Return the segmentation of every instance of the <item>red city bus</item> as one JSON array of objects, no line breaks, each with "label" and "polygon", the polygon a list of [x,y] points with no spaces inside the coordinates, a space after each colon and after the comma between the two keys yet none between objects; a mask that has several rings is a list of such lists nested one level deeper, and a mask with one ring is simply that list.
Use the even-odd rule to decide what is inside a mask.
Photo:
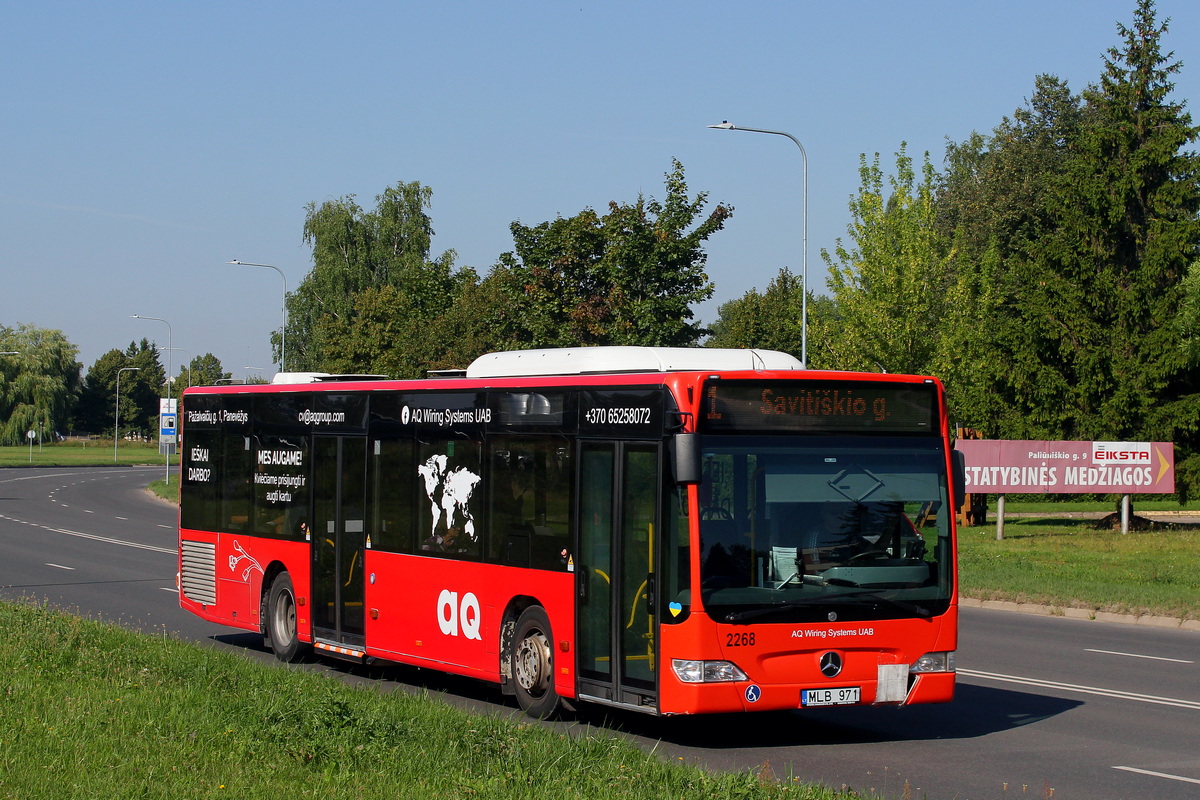
[{"label": "red city bus", "polygon": [[313,382],[191,388],[184,393],[181,413],[180,604],[207,620],[262,633],[279,660],[294,661],[310,649],[344,659],[401,662],[497,682],[531,716],[551,715],[563,701],[587,701],[664,715],[848,705],[946,702],[954,695],[957,624],[956,549],[953,504],[960,496],[940,382],[929,377],[808,371],[790,355],[770,351],[599,347],[488,354],[454,377],[405,381],[305,376]]}]

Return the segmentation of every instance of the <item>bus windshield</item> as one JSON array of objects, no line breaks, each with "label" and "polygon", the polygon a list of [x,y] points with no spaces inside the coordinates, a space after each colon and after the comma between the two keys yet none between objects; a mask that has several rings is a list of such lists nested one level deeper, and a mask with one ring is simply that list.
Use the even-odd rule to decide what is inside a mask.
[{"label": "bus windshield", "polygon": [[943,444],[934,437],[851,437],[707,436],[703,438],[703,479],[700,485],[701,602],[716,622],[774,622],[839,621],[927,617],[947,611],[954,583],[952,531]]}]

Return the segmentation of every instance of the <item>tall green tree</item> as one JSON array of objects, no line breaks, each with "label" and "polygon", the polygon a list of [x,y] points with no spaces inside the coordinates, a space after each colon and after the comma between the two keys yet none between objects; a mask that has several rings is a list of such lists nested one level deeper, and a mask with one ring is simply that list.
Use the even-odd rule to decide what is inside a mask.
[{"label": "tall green tree", "polygon": [[1032,355],[1037,349],[1029,339],[1029,322],[1026,316],[1025,284],[1045,240],[1058,226],[1052,210],[1082,130],[1095,113],[1057,77],[1043,74],[1036,79],[1034,96],[986,136],[975,133],[961,144],[947,144],[946,170],[939,181],[937,227],[952,243],[952,270],[960,291],[958,302],[947,310],[939,375],[946,380],[949,403],[956,420],[992,435],[1016,438],[1032,434],[1030,424],[1066,401],[1055,376],[1044,375]]},{"label": "tall green tree", "polygon": [[860,167],[861,187],[850,203],[849,244],[839,238],[833,254],[823,249],[821,254],[829,270],[828,286],[837,306],[837,315],[818,323],[818,335],[827,343],[829,363],[824,365],[835,369],[914,373],[927,373],[936,370],[942,356],[942,332],[947,312],[959,300],[960,290],[952,266],[952,253],[947,239],[937,230],[936,173],[926,152],[918,180],[913,161],[903,144],[896,154],[896,173],[885,178],[877,153],[870,163],[863,154]]},{"label": "tall green tree", "polygon": [[81,365],[76,361],[78,349],[68,341],[61,331],[20,324],[14,329],[0,324],[0,351],[7,355],[0,355],[0,444],[24,444],[26,433],[31,430],[48,437],[67,428],[80,388]]},{"label": "tall green tree", "polygon": [[1185,148],[1196,140],[1197,131],[1182,102],[1171,99],[1172,77],[1181,67],[1161,46],[1168,24],[1156,22],[1152,0],[1140,1],[1131,26],[1117,25],[1122,44],[1109,50],[1100,83],[1085,90],[1083,120],[1049,182],[1046,232],[1026,248],[1027,256],[1011,261],[1021,323],[1008,338],[1014,367],[999,387],[1010,411],[1002,421],[1005,435],[1090,439],[1150,439],[1178,441],[1186,453],[1194,452],[1200,425],[1200,386],[1194,360],[1180,344],[1178,319],[1185,302],[1184,279],[1200,245],[1200,157]]},{"label": "tall green tree", "polygon": [[176,396],[181,393],[184,387],[195,386],[215,385],[219,380],[229,380],[232,376],[231,372],[224,371],[220,360],[210,352],[203,355],[193,357],[188,364],[182,365],[173,385],[177,386]]},{"label": "tall green tree", "polygon": [[[165,375],[156,346],[144,338],[140,342],[132,342],[125,350],[113,349],[105,353],[89,368],[75,416],[76,425],[87,432],[100,434],[112,432],[115,426],[123,434],[132,432],[141,435],[151,436],[158,430],[159,398],[165,396]],[[120,373],[120,405],[118,410],[116,393],[118,372],[123,368],[137,368]]]},{"label": "tall green tree", "polygon": [[1194,142],[1198,133],[1181,101],[1171,100],[1172,77],[1182,66],[1160,48],[1168,23],[1156,23],[1153,0],[1140,0],[1132,27],[1118,26],[1123,45],[1109,50],[1100,84],[1085,92],[1086,102],[1095,109],[1096,121],[1085,128],[1070,169],[1058,187],[1053,210],[1060,224],[1043,251],[1053,274],[1045,283],[1030,284],[1031,303],[1058,354],[1049,360],[1075,389],[1076,403],[1061,420],[1062,429],[1083,438],[1140,437],[1168,440],[1196,432],[1200,424],[1200,402],[1195,371],[1178,348],[1173,321],[1182,303],[1182,282],[1200,244],[1200,157],[1183,149]]},{"label": "tall green tree", "polygon": [[[709,347],[754,348],[777,350],[800,356],[803,342],[802,329],[803,288],[801,279],[784,266],[772,280],[764,292],[752,289],[739,298],[725,302],[719,307],[717,320],[712,324],[710,337],[705,343]],[[817,298],[810,296],[810,306],[816,306]]]},{"label": "tall green tree", "polygon": [[324,317],[320,323],[327,346],[327,369],[333,372],[385,374],[397,378],[415,378],[424,376],[428,370],[465,367],[470,360],[486,351],[487,334],[476,325],[466,324],[468,320],[483,321],[486,317],[479,308],[465,308],[462,299],[470,296],[476,289],[477,275],[473,270],[465,269],[453,274],[444,299],[433,305],[405,286],[370,287],[356,295],[352,314],[346,317]]},{"label": "tall green tree", "polygon": [[[400,289],[411,299],[411,309],[429,318],[441,313],[449,304],[454,285],[452,274],[455,254],[449,250],[436,259],[428,259],[433,232],[432,223],[426,211],[431,202],[432,190],[415,182],[399,182],[376,197],[376,208],[366,212],[358,205],[353,195],[307,206],[303,241],[313,248],[313,268],[295,291],[288,296],[287,368],[294,371],[330,370],[331,348],[338,346],[329,333],[354,323],[356,303],[361,292],[388,286]],[[278,354],[279,341],[273,340]]]},{"label": "tall green tree", "polygon": [[511,226],[516,251],[504,254],[489,277],[506,288],[517,314],[512,320],[514,337],[526,348],[601,344],[679,346],[694,345],[706,332],[694,318],[693,305],[711,297],[714,288],[705,271],[704,241],[723,228],[733,209],[720,203],[705,217],[706,192],[689,198],[683,166],[674,159],[672,171],[666,174],[664,200],[640,197],[632,204],[611,202],[605,216],[588,208],[571,218],[559,218],[529,228],[516,221]]}]

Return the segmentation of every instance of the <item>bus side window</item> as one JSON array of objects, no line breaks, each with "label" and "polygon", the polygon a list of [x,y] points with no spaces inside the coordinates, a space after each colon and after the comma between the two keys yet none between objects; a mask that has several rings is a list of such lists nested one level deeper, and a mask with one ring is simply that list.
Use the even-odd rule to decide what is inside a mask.
[{"label": "bus side window", "polygon": [[373,513],[371,549],[401,553],[412,553],[416,516],[415,502],[417,488],[412,477],[416,474],[415,443],[410,439],[373,440],[370,461],[371,474],[370,481]]},{"label": "bus side window", "polygon": [[477,441],[466,439],[450,439],[419,443],[416,468],[409,477],[421,492],[417,499],[417,532],[418,550],[423,553],[440,554],[467,559],[476,559],[482,556],[485,521],[480,446]]},{"label": "bus side window", "polygon": [[222,483],[218,488],[218,501],[221,507],[219,531],[227,532],[244,532],[248,530],[251,513],[252,499],[251,480],[254,468],[250,442],[250,437],[239,431],[226,429],[222,434],[222,453],[221,457]]},{"label": "bus side window", "polygon": [[567,559],[562,555],[569,547],[573,500],[573,465],[571,442],[561,435],[503,435],[491,437],[489,448],[489,479],[491,490],[488,526],[488,560],[496,563],[544,569],[565,570]]}]

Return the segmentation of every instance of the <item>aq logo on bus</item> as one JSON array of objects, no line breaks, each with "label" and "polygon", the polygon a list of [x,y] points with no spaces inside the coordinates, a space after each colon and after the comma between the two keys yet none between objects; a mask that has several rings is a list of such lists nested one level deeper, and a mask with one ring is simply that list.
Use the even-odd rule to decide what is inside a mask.
[{"label": "aq logo on bus", "polygon": [[472,592],[464,593],[460,603],[457,592],[442,590],[439,596],[437,613],[439,627],[442,633],[449,636],[458,636],[461,628],[462,635],[468,639],[481,640],[480,630],[481,614],[478,600]]}]

